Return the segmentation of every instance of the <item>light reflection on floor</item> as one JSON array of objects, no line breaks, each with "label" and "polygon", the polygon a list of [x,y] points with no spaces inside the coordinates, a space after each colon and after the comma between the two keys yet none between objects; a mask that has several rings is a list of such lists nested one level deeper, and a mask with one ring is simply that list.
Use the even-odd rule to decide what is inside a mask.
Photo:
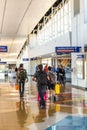
[{"label": "light reflection on floor", "polygon": [[49,127],[45,130],[87,130],[87,117],[75,116],[67,116],[67,117],[60,121],[56,123],[50,127]]},{"label": "light reflection on floor", "polygon": [[[12,86],[8,83],[4,84],[0,84],[0,130],[41,130],[46,130],[44,129],[51,130],[53,129],[50,129],[54,126],[54,130],[65,130],[69,128],[69,130],[81,130],[86,130],[85,127],[81,129],[78,126],[78,129],[77,128],[76,126],[70,124],[66,126],[65,126],[59,122],[60,121],[66,121],[67,117],[70,123],[71,122],[73,123],[71,119],[75,116],[81,117],[82,116],[87,116],[87,92],[85,91],[73,88],[71,89],[70,87],[66,87],[65,91],[62,92],[62,94],[56,96],[57,101],[54,104],[53,101],[47,100],[46,105],[46,109],[44,110],[40,109],[37,100],[37,95],[35,94],[28,94],[28,90],[25,91],[25,95],[23,99],[20,99],[18,90],[15,90],[15,86]],[[55,127],[54,124],[60,125],[61,124],[61,126],[59,127],[55,125]],[[81,118],[81,121],[84,121],[84,118]],[[78,123],[76,124],[78,125]],[[46,128],[50,128],[48,129]],[[78,119],[79,121],[79,118]]]}]

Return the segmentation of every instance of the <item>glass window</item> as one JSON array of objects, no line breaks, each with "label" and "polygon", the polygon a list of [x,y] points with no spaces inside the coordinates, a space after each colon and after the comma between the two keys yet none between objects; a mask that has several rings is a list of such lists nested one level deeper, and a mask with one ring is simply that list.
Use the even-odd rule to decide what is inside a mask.
[{"label": "glass window", "polygon": [[32,47],[36,47],[34,46],[45,44],[47,42],[48,42],[58,36],[62,35],[67,32],[70,31],[71,31],[71,9],[72,11],[71,4],[71,0],[70,0],[62,6],[61,4],[61,8],[59,8],[58,12],[50,19],[49,20],[44,26],[41,30],[40,29],[38,33],[35,38],[35,36],[34,35],[31,39],[30,37],[30,46]]}]

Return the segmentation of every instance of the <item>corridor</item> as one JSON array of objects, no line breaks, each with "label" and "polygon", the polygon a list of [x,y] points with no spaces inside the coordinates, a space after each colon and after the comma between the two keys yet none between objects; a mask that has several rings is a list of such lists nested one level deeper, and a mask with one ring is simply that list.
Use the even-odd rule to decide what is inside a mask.
[{"label": "corridor", "polygon": [[28,90],[28,86],[25,86],[25,93],[24,98],[20,99],[18,90],[15,89],[15,85],[10,83],[1,83],[0,86],[0,130],[64,130],[87,130],[87,116],[86,118],[87,110],[87,92],[83,90],[81,90],[74,88],[66,87],[65,91],[61,94],[56,96],[57,101],[54,104],[52,100],[47,99],[46,105],[46,109],[40,109],[38,105],[37,96],[36,94],[31,94],[34,92]]}]

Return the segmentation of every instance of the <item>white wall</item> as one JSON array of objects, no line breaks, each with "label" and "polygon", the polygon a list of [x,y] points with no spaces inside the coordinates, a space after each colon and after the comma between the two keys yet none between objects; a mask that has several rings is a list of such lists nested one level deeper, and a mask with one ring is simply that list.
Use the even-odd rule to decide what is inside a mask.
[{"label": "white wall", "polygon": [[35,47],[37,48],[29,49],[29,56],[30,58],[35,57],[36,57],[47,54],[52,53],[56,52],[55,51],[55,47],[58,46],[70,46],[70,33],[68,33],[64,34],[64,35],[57,38],[52,41],[49,42],[51,43],[45,43],[47,44],[40,46]]},{"label": "white wall", "polygon": [[[82,46],[82,52],[84,52],[84,45],[87,44],[87,21],[86,23],[84,18],[85,16],[85,6],[84,1],[86,0],[80,0],[80,13],[74,17],[72,13],[72,44],[78,46]],[[77,54],[72,54],[72,68],[75,68],[74,72],[72,72],[72,84],[77,86],[86,87],[87,85],[86,86],[87,79],[85,78],[84,80],[81,80],[77,78],[76,73],[76,68],[77,70],[76,65],[76,60]],[[85,73],[84,71],[85,75],[86,78],[86,72],[87,73],[85,69]],[[87,4],[86,7],[87,9]],[[73,1],[74,3],[74,0]],[[86,15],[87,17],[87,14]]]},{"label": "white wall", "polygon": [[80,86],[81,87],[86,88],[87,84],[86,83],[86,71],[85,60],[84,63],[84,79],[82,79],[78,78],[77,73],[77,63],[76,65],[77,59],[77,55],[79,54],[83,54],[81,53],[72,53],[72,57],[71,55],[72,61],[72,70],[73,68],[72,75],[72,81],[71,79],[72,85],[76,86]]},{"label": "white wall", "polygon": [[28,71],[26,72],[29,73],[29,61],[23,61],[23,58],[29,58],[29,54],[27,53],[29,53],[28,46],[26,46],[22,53],[21,58],[19,56],[19,60],[18,58],[16,65],[17,63],[17,67],[20,67],[18,66],[22,63],[24,64],[24,68]]},{"label": "white wall", "polygon": [[73,45],[76,45],[85,46],[83,45],[87,43],[87,21],[85,24],[85,21],[84,16],[85,18],[84,5],[85,7],[84,2],[86,0],[80,0],[80,13],[78,15],[74,16],[73,15],[72,13],[72,41]]}]

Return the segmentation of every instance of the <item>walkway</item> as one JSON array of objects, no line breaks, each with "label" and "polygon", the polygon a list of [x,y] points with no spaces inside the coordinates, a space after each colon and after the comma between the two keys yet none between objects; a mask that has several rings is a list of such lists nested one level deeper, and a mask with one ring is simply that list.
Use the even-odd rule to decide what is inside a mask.
[{"label": "walkway", "polygon": [[27,86],[25,91],[25,95],[23,99],[20,99],[18,90],[15,90],[15,88],[14,84],[6,83],[1,83],[0,86],[0,130],[87,130],[87,91],[85,91],[73,88],[67,87],[66,86],[65,92],[61,93],[63,94],[59,96],[57,96],[57,100],[56,103],[52,103],[54,102],[52,101],[47,100],[46,107],[46,109],[40,109],[38,105],[37,98],[38,97],[34,94],[29,93],[28,90]]}]

